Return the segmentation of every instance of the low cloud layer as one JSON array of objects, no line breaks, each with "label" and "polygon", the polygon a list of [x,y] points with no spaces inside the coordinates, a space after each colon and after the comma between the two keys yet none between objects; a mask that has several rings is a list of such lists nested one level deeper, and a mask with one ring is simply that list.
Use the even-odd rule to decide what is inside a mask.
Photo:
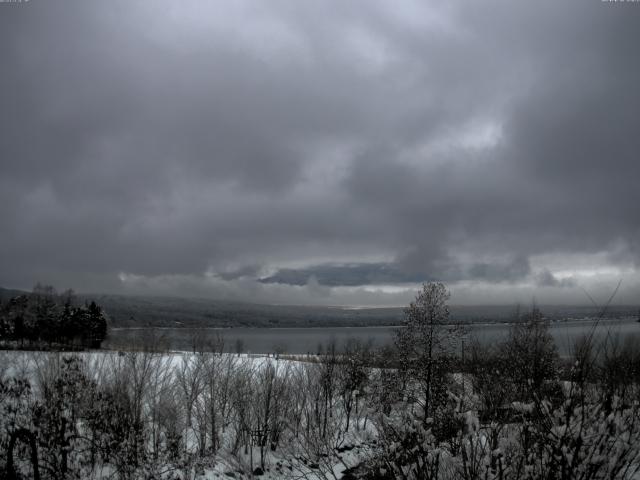
[{"label": "low cloud layer", "polygon": [[[263,283],[275,283],[291,285],[306,285],[312,280],[321,285],[338,287],[343,286],[410,284],[437,281],[449,282],[453,283],[467,280],[474,280],[492,283],[513,283],[526,279],[532,271],[527,258],[519,257],[505,262],[500,261],[475,263],[468,265],[464,271],[457,263],[441,265],[428,271],[413,271],[395,263],[322,264],[298,269],[292,268],[286,268],[280,269],[272,275],[259,279]],[[546,270],[540,273],[540,278],[544,279],[544,286],[550,286],[555,279],[550,271]],[[229,278],[224,274],[220,274],[221,278]]]},{"label": "low cloud layer", "polygon": [[0,223],[0,285],[27,288],[39,280],[83,291],[168,293],[282,303],[389,304],[405,302],[420,281],[443,280],[451,286],[456,303],[525,301],[584,302],[583,288],[604,299],[622,277],[618,302],[637,303],[640,296],[640,188],[640,118],[639,6],[631,2],[465,2],[373,1],[300,3],[294,0],[225,2],[184,1],[32,2],[0,4]]}]

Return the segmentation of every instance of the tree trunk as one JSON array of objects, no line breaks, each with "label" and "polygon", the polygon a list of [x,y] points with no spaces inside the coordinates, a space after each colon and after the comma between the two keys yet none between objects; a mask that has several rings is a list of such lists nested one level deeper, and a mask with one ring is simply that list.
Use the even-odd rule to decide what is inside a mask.
[{"label": "tree trunk", "polygon": [[31,453],[31,460],[33,471],[33,480],[40,480],[38,461],[37,448],[35,436],[32,432],[24,428],[20,428],[13,432],[10,438],[7,452],[6,471],[8,480],[17,480],[17,475],[15,471],[13,453],[17,439],[21,439],[26,440],[30,447]]}]

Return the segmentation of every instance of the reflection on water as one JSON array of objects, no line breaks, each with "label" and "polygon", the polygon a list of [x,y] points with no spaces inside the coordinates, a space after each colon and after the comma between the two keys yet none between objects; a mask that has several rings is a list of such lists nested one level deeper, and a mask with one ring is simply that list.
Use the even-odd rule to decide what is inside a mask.
[{"label": "reflection on water", "polygon": [[[340,345],[351,337],[363,341],[371,341],[374,345],[381,346],[392,342],[396,327],[331,327],[327,328],[242,328],[220,329],[199,329],[195,330],[175,328],[154,329],[142,328],[138,329],[130,328],[114,329],[110,331],[108,340],[103,344],[104,348],[111,349],[128,348],[151,339],[160,340],[171,350],[191,350],[196,345],[205,345],[214,341],[221,336],[224,341],[224,350],[230,352],[240,351],[252,353],[262,353],[283,352],[295,354],[317,353],[319,346],[335,340]],[[594,331],[595,339],[603,339],[608,335],[612,338],[625,341],[629,338],[640,340],[640,324],[631,319],[603,321],[594,329],[594,321],[559,322],[551,324],[551,333],[556,341],[560,355],[568,355],[577,339]],[[499,341],[507,335],[509,326],[504,324],[484,324],[464,327],[468,330],[467,336],[475,336],[482,343],[491,344]]]}]

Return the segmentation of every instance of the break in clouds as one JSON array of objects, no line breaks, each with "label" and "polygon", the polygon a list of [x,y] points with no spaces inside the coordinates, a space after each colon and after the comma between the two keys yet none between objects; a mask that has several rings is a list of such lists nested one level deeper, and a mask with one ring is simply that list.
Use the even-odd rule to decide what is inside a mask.
[{"label": "break in clouds", "polygon": [[600,302],[623,280],[616,302],[636,303],[640,290],[640,54],[640,7],[633,3],[586,2],[258,1],[225,2],[99,1],[0,3],[0,286],[27,288],[40,281],[85,292],[157,293],[268,302],[367,305],[404,304],[420,281],[443,280],[451,287],[454,303],[499,303],[536,300],[542,303],[585,303],[584,287]]}]

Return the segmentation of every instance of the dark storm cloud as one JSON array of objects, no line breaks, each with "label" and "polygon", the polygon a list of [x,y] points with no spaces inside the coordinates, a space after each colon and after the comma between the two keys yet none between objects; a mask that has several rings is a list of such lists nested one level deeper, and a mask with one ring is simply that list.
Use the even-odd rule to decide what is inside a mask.
[{"label": "dark storm cloud", "polygon": [[[570,287],[579,280],[566,280],[578,266],[558,260],[579,255],[582,270],[593,255],[607,259],[597,267],[624,269],[636,279],[640,258],[639,192],[640,62],[637,56],[639,5],[601,2],[499,2],[430,4],[410,1],[301,4],[297,2],[101,2],[33,0],[22,4],[0,4],[0,222],[0,284],[27,287],[38,280],[88,289],[126,290],[130,278],[163,292],[160,281],[185,293],[211,278],[217,279],[213,289],[251,289],[283,299],[286,285],[348,286],[407,283],[433,279],[503,285],[526,281],[544,288]],[[555,275],[556,264],[563,263],[564,277]],[[338,295],[319,288],[318,295]]]},{"label": "dark storm cloud", "polygon": [[330,286],[356,286],[374,284],[415,283],[429,280],[424,274],[408,274],[389,264],[381,263],[364,264],[358,264],[336,265],[328,264],[299,269],[281,269],[272,275],[259,280],[263,283],[276,283],[301,286],[306,285],[314,279],[321,285]]},{"label": "dark storm cloud", "polygon": [[217,276],[222,279],[227,281],[241,279],[249,277],[250,278],[255,278],[259,274],[261,267],[258,265],[247,265],[234,270],[221,272],[217,272]]},{"label": "dark storm cloud", "polygon": [[495,262],[493,263],[479,263],[472,266],[470,272],[472,278],[485,280],[491,282],[509,281],[513,282],[524,278],[531,272],[529,262],[526,258],[518,257],[503,264]]},{"label": "dark storm cloud", "polygon": [[[439,263],[438,268],[427,271],[419,272],[397,263],[360,263],[340,265],[330,264],[316,265],[304,268],[296,269],[290,268],[280,269],[272,275],[259,279],[263,283],[275,283],[302,286],[314,281],[321,285],[334,286],[387,285],[401,283],[416,283],[436,281],[456,282],[470,280],[476,280],[494,283],[509,282],[514,282],[525,279],[531,272],[528,260],[522,257],[518,257],[506,262],[474,263],[464,270],[459,265]],[[554,278],[547,270],[540,278],[543,286],[561,286],[560,282]]]},{"label": "dark storm cloud", "polygon": [[577,285],[575,281],[572,277],[559,279],[554,276],[550,271],[545,269],[539,273],[536,277],[536,281],[537,285],[544,287],[573,287]]}]

